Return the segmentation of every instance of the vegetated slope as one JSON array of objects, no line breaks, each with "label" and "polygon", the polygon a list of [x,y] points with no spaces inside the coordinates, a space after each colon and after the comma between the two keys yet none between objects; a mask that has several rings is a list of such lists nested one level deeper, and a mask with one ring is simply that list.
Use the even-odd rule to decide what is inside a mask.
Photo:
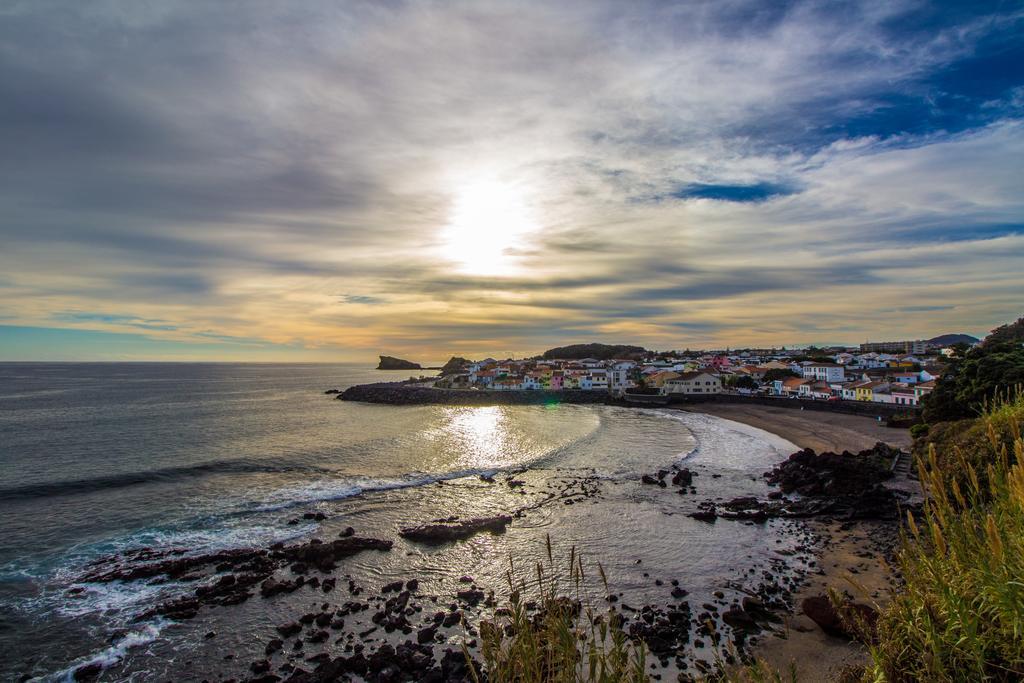
[{"label": "vegetated slope", "polygon": [[638,358],[644,356],[648,351],[642,347],[630,345],[611,345],[599,343],[589,343],[587,344],[576,344],[549,349],[542,354],[543,359],[575,359],[592,358],[600,360],[605,360],[615,358]]},{"label": "vegetated slope", "polygon": [[875,644],[871,646],[872,663],[863,680],[912,681],[1024,681],[1024,525],[1024,442],[1020,439],[1024,417],[1024,394],[989,407],[982,418],[950,424],[950,431],[933,430],[921,469],[923,485],[927,494],[922,515],[917,520],[908,515],[908,532],[899,560],[905,584],[878,620]]}]

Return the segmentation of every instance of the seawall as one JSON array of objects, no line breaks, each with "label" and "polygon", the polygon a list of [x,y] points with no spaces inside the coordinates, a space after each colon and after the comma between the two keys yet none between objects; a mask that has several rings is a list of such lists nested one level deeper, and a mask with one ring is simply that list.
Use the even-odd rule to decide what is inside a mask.
[{"label": "seawall", "polygon": [[340,400],[401,405],[435,404],[484,406],[489,405],[540,405],[552,403],[591,404],[605,404],[624,405],[623,401],[614,399],[606,393],[585,391],[486,391],[446,389],[389,383],[378,383],[350,387],[337,396]]},{"label": "seawall", "polygon": [[623,405],[697,406],[709,403],[726,403],[748,405],[761,405],[793,409],[889,418],[898,415],[915,414],[914,407],[868,402],[842,401],[817,401],[724,394],[697,396],[634,396],[629,399],[619,399],[602,392],[586,391],[560,391],[556,392],[539,390],[498,391],[445,389],[394,383],[377,383],[350,387],[337,396],[340,400],[399,405],[417,405],[430,404],[484,406],[489,405],[540,405],[553,403]]}]

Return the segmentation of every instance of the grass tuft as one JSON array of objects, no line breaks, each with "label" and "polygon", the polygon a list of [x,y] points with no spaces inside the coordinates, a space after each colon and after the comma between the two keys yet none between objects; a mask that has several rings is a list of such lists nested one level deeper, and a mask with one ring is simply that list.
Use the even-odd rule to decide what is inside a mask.
[{"label": "grass tuft", "polygon": [[[591,681],[597,683],[638,683],[649,680],[646,671],[646,653],[642,645],[633,643],[622,629],[622,617],[610,608],[598,610],[585,580],[583,559],[573,546],[564,569],[556,567],[549,535],[545,541],[547,565],[539,562],[534,567],[534,579],[529,582],[521,578],[512,561],[506,576],[510,591],[509,603],[496,611],[493,619],[480,622],[481,660],[490,683],[569,683],[579,681]],[[597,566],[606,595],[608,588],[604,568]],[[525,595],[535,595],[537,600],[527,601]]]}]

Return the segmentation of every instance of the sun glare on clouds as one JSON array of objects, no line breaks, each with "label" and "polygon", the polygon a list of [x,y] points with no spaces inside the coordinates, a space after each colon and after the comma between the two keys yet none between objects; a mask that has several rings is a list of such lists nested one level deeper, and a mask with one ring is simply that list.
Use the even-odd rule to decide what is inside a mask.
[{"label": "sun glare on clouds", "polygon": [[523,246],[525,239],[539,228],[531,211],[524,192],[513,185],[485,179],[464,185],[456,193],[449,222],[442,232],[442,257],[454,263],[461,272],[476,274],[509,274],[516,269],[518,259],[514,252]]}]

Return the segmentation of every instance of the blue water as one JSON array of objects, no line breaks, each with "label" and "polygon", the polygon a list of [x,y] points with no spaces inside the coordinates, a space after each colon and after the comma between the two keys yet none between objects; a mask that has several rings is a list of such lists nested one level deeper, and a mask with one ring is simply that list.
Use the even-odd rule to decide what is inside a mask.
[{"label": "blue water", "polygon": [[[469,485],[477,474],[516,470],[537,486],[579,471],[606,481],[607,501],[583,514],[577,509],[538,511],[484,548],[468,544],[425,555],[419,548],[402,547],[381,558],[355,558],[345,570],[375,581],[415,568],[444,582],[470,570],[500,582],[502,570],[490,567],[496,557],[533,552],[539,534],[554,532],[619,556],[606,558],[606,567],[626,587],[640,587],[632,557],[640,553],[692,576],[694,589],[710,587],[744,555],[771,542],[761,530],[717,530],[675,514],[680,499],[636,486],[636,472],[670,464],[686,456],[725,475],[703,481],[709,493],[746,492],[766,465],[786,454],[788,443],[705,416],[592,406],[508,407],[381,406],[337,401],[323,390],[409,376],[409,371],[384,372],[357,365],[0,363],[0,679],[25,675],[62,678],[78,663],[98,660],[109,666],[104,680],[147,680],[156,675],[180,680],[240,672],[215,668],[203,653],[205,628],[237,631],[231,647],[261,649],[252,636],[280,622],[280,603],[269,614],[259,601],[213,613],[187,626],[137,622],[138,614],[181,587],[140,583],[83,586],[78,577],[95,559],[132,548],[179,548],[196,553],[231,547],[247,547],[329,533],[352,523],[375,535],[392,538],[398,526],[457,512],[507,510],[510,493]],[[323,524],[300,518],[312,509],[330,516]],[[679,539],[679,549],[662,543],[667,528]],[[732,542],[736,553],[696,551],[721,546]],[[168,653],[194,652],[187,666]],[[624,502],[637,506],[627,520],[621,515]],[[615,531],[633,525],[625,541]],[[66,591],[72,585],[81,590],[72,598]]]}]

